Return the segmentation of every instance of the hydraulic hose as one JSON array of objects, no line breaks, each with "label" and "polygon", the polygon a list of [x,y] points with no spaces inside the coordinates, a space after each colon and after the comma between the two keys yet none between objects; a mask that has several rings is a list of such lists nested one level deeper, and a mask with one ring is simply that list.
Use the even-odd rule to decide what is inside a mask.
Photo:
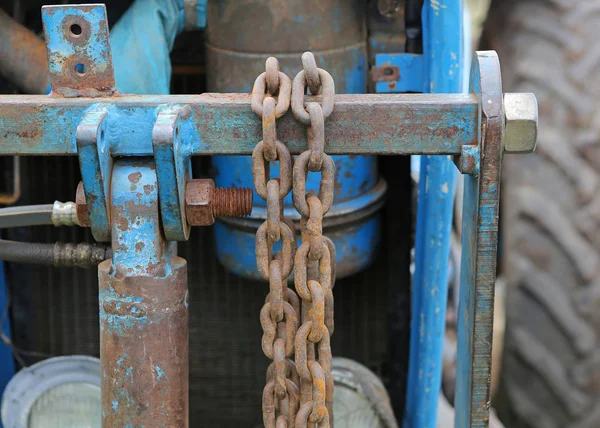
[{"label": "hydraulic hose", "polygon": [[6,240],[0,240],[0,259],[11,262],[30,263],[49,265],[60,267],[76,266],[85,268],[97,266],[101,262],[111,257],[111,251],[109,248],[97,246],[93,244],[85,243],[74,244],[72,243],[58,243],[51,244],[18,242]]},{"label": "hydraulic hose", "polygon": [[[111,257],[111,249],[87,243],[56,243],[52,244],[19,242],[6,240],[0,240],[0,260],[12,262],[41,264],[59,267],[73,266],[84,267],[94,267],[104,260]],[[0,209],[0,229],[17,227],[42,225],[69,226],[78,225],[75,204],[71,202],[63,203],[58,201],[53,204],[10,207]]]},{"label": "hydraulic hose", "polygon": [[48,204],[46,205],[35,205],[11,207],[0,209],[0,229],[28,226],[46,225],[53,224],[52,218],[53,212],[53,204]]}]

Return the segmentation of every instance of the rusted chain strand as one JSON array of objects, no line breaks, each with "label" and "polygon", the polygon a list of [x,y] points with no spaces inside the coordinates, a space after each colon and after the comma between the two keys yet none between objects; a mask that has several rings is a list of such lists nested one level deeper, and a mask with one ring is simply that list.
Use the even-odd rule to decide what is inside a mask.
[{"label": "rusted chain strand", "polygon": [[[296,370],[300,380],[300,408],[294,422],[295,427],[330,427],[333,420],[333,383],[330,339],[334,326],[334,302],[332,290],[335,279],[335,248],[332,241],[323,235],[323,218],[333,204],[335,165],[330,156],[325,153],[325,139],[324,122],[334,109],[334,83],[329,73],[317,67],[312,53],[305,53],[302,57],[304,69],[294,78],[291,101],[293,114],[297,120],[307,126],[307,150],[299,155],[293,166],[292,189],[294,205],[301,216],[301,233],[302,243],[295,253],[294,283],[297,292],[301,299],[301,324],[294,341]],[[321,180],[318,194],[306,190],[306,179],[309,172],[321,172]],[[322,92],[322,104],[311,102],[305,103],[304,97],[307,86],[313,95]]]},{"label": "rusted chain strand", "polygon": [[[258,229],[256,235],[256,250],[257,268],[261,276],[269,282],[269,292],[260,313],[260,322],[263,330],[262,345],[263,352],[272,362],[267,371],[267,383],[263,392],[262,408],[264,426],[271,428],[285,428],[294,423],[299,404],[299,379],[293,359],[300,306],[298,296],[287,287],[287,279],[293,268],[296,247],[295,238],[295,229],[292,222],[283,219],[283,200],[292,190],[293,160],[287,147],[277,139],[276,119],[286,113],[290,106],[291,84],[289,77],[279,71],[278,61],[271,56],[266,62],[266,71],[256,79],[253,90],[251,106],[252,110],[262,120],[263,138],[256,146],[252,155],[252,171],[256,193],[267,202],[267,219]],[[271,178],[270,165],[275,161],[279,161],[279,178]],[[273,245],[281,240],[281,251],[274,253]]]},{"label": "rusted chain strand", "polygon": [[[299,72],[294,79],[292,86],[291,106],[293,114],[297,120],[306,125],[310,125],[311,121],[310,114],[305,108],[305,94],[307,86],[312,86],[316,90],[314,69],[309,64],[309,62],[315,62],[313,53],[307,52],[303,53],[303,63],[309,65],[308,70],[304,69]],[[334,107],[335,85],[332,76],[324,69],[316,68],[319,80],[320,91],[322,94],[322,109],[324,120],[332,113]],[[311,61],[307,58],[311,56]]]}]

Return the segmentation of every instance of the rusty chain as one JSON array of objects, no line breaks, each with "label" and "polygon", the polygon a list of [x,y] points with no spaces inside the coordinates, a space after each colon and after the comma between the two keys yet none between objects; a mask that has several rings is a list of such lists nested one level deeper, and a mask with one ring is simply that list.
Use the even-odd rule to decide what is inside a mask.
[{"label": "rusty chain", "polygon": [[[291,104],[293,114],[298,121],[308,126],[307,131],[308,150],[299,155],[294,164],[292,193],[294,205],[301,216],[301,231],[302,243],[296,252],[294,263],[294,280],[296,291],[302,300],[301,323],[295,338],[295,363],[300,382],[300,405],[295,422],[296,427],[316,426],[329,428],[333,423],[333,398],[332,355],[330,345],[330,336],[333,332],[333,287],[335,279],[335,248],[333,242],[323,235],[323,218],[333,204],[335,164],[331,157],[325,153],[325,142],[324,121],[334,109],[334,81],[329,73],[317,67],[313,54],[307,51],[302,57],[303,68],[293,80]],[[318,194],[306,190],[306,180],[309,172],[321,172],[321,179]],[[304,97],[307,86],[313,95],[322,94],[322,103],[311,102],[305,103]]]},{"label": "rusty chain", "polygon": [[[252,155],[252,170],[255,188],[258,195],[267,202],[267,219],[258,229],[256,235],[256,250],[257,268],[260,275],[269,282],[269,293],[260,313],[260,320],[263,331],[262,344],[263,353],[272,361],[267,371],[267,382],[263,392],[262,406],[264,426],[270,428],[286,428],[294,425],[299,405],[298,375],[293,359],[300,307],[299,299],[295,292],[287,287],[287,280],[293,268],[296,246],[294,224],[283,217],[283,199],[292,191],[293,164],[292,157],[286,146],[277,139],[276,120],[286,113],[290,106],[291,90],[291,79],[280,71],[277,59],[270,56],[266,62],[266,71],[257,77],[253,87],[251,107],[253,112],[262,119],[263,140],[256,145]],[[271,178],[270,163],[279,161],[279,178]],[[273,245],[281,240],[281,251],[273,253]]]}]

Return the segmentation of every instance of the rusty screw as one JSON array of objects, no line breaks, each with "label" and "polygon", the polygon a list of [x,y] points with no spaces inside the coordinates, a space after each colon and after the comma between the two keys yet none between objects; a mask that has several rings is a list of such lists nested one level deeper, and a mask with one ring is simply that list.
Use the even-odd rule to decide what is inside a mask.
[{"label": "rusty screw", "polygon": [[[194,226],[213,225],[215,217],[233,217],[250,215],[252,208],[253,193],[251,188],[215,188],[214,181],[210,179],[196,179],[187,181],[185,193],[186,219],[189,225]],[[76,193],[76,209],[78,221],[82,227],[90,227],[90,217],[84,190],[83,183],[79,182]]]},{"label": "rusty screw", "polygon": [[252,200],[253,194],[251,188],[215,188],[214,181],[210,179],[195,179],[189,180],[186,184],[185,195],[186,217],[188,224],[192,226],[203,226],[212,225],[216,217],[224,216],[229,217],[242,216],[246,216],[250,214],[252,210]]}]

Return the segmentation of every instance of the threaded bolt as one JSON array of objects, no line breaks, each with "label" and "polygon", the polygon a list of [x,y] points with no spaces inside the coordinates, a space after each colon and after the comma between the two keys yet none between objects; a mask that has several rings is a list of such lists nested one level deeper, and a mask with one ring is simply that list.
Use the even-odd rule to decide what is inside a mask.
[{"label": "threaded bolt", "polygon": [[213,215],[216,217],[230,217],[247,216],[251,214],[252,210],[252,200],[253,198],[252,189],[248,188],[214,188],[212,193],[213,205]]}]

